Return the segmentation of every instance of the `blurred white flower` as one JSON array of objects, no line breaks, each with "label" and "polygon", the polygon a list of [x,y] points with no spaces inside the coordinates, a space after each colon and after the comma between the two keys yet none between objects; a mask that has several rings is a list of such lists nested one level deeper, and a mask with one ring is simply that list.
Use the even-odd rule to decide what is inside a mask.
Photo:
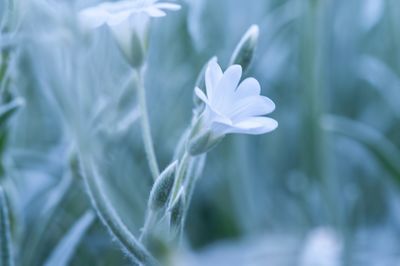
[{"label": "blurred white flower", "polygon": [[82,24],[87,27],[92,28],[96,28],[104,24],[106,24],[112,27],[125,22],[135,17],[135,15],[141,14],[145,14],[150,17],[161,17],[166,15],[165,10],[179,10],[182,6],[172,3],[149,1],[139,1],[125,0],[123,1],[102,3],[96,6],[87,8],[81,11],[79,16]]},{"label": "blurred white flower", "polygon": [[341,261],[342,249],[342,242],[338,234],[333,229],[324,227],[320,227],[310,232],[305,241],[305,244],[300,257],[300,266],[337,266],[342,265]]},{"label": "blurred white flower", "polygon": [[189,152],[193,155],[199,154],[205,152],[213,147],[227,134],[233,133],[254,134],[263,134],[274,130],[278,125],[277,121],[271,118],[261,116],[271,112],[275,109],[275,105],[269,98],[260,95],[260,85],[256,79],[252,78],[248,78],[239,84],[242,73],[242,69],[240,65],[232,65],[223,73],[216,60],[211,60],[207,67],[205,74],[205,82],[207,95],[198,87],[195,88],[195,93],[205,104],[205,108],[192,131],[189,144]]},{"label": "blurred white flower", "polygon": [[122,51],[130,64],[134,67],[140,66],[143,62],[147,44],[147,34],[149,21],[151,17],[162,17],[166,15],[165,10],[178,10],[182,7],[178,4],[163,2],[156,2],[153,0],[136,1],[126,0],[115,2],[106,2],[93,7],[86,8],[79,13],[79,19],[83,28],[88,29],[93,29],[101,26],[105,24],[109,26]]},{"label": "blurred white flower", "polygon": [[279,124],[272,118],[260,116],[270,113],[275,109],[275,105],[269,98],[260,95],[260,85],[256,79],[252,78],[248,78],[239,84],[242,73],[242,69],[240,65],[232,65],[223,73],[218,63],[214,60],[209,63],[205,75],[207,97],[200,88],[195,88],[196,95],[207,105],[203,114],[206,124],[216,135],[223,135],[231,133],[258,134],[263,134],[274,130]]}]

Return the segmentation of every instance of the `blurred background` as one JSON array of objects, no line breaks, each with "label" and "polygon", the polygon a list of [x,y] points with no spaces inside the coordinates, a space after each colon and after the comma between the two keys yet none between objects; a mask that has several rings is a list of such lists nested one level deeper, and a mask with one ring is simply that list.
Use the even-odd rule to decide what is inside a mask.
[{"label": "blurred background", "polygon": [[[179,139],[190,122],[194,83],[203,65],[215,54],[225,69],[236,45],[250,25],[258,24],[260,28],[259,44],[251,67],[245,74],[259,79],[263,94],[273,100],[278,108],[270,115],[280,123],[278,129],[269,134],[257,136],[231,135],[209,153],[203,175],[197,184],[185,228],[186,251],[176,253],[176,265],[400,265],[400,126],[400,2],[396,0],[181,0],[182,11],[169,13],[165,18],[152,20],[149,45],[148,68],[145,81],[149,112],[157,157],[162,169],[169,164]],[[89,34],[81,31],[77,23],[78,11],[100,1],[40,0],[0,0],[1,33],[0,38],[1,126],[0,130],[1,184],[5,189],[10,203],[12,235],[17,265],[65,265],[50,263],[56,246],[64,242],[64,263],[71,265],[129,265],[129,261],[91,211],[91,205],[71,154],[77,147],[84,149],[89,146],[114,207],[132,232],[137,235],[142,226],[152,181],[145,156],[139,126],[135,86],[132,82],[131,69],[121,54],[109,29],[103,26]],[[8,10],[9,4],[15,5],[12,14]]]}]

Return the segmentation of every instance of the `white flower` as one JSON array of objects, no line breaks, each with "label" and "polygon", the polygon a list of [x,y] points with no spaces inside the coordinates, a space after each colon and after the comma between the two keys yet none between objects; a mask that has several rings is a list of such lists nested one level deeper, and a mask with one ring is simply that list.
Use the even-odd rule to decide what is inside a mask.
[{"label": "white flower", "polygon": [[343,244],[341,238],[336,231],[331,228],[327,227],[318,227],[310,232],[307,236],[301,253],[300,254],[300,261],[299,265],[304,266],[337,266],[342,265],[341,260],[342,253],[343,249]]},{"label": "white flower", "polygon": [[129,62],[134,67],[138,67],[143,63],[143,59],[146,49],[148,25],[151,17],[162,17],[166,15],[165,10],[178,10],[181,8],[178,4],[162,2],[156,2],[153,0],[125,0],[116,2],[106,2],[93,7],[86,8],[79,13],[79,19],[82,26],[86,29],[93,29],[105,25],[109,26],[123,53]]},{"label": "white flower", "polygon": [[275,109],[275,105],[269,98],[260,95],[260,85],[256,79],[252,78],[247,78],[239,84],[242,73],[242,69],[240,65],[232,65],[223,73],[220,67],[214,59],[208,65],[205,75],[207,97],[199,88],[195,87],[195,93],[206,105],[203,115],[203,125],[207,127],[217,136],[221,136],[231,133],[258,134],[263,134],[274,130],[278,125],[277,121],[271,118],[262,116],[271,112]]},{"label": "white flower", "polygon": [[139,14],[145,14],[149,17],[161,17],[166,15],[165,10],[180,10],[180,5],[172,3],[149,1],[141,1],[125,0],[123,1],[102,3],[96,6],[87,8],[81,11],[79,15],[81,23],[87,27],[92,28],[96,28],[106,24],[112,27],[124,22],[126,22],[133,18]]},{"label": "white flower", "polygon": [[240,65],[232,65],[223,73],[220,67],[215,60],[211,60],[209,63],[205,72],[205,82],[207,97],[201,89],[196,86],[195,91],[196,95],[205,103],[205,107],[197,121],[193,126],[189,137],[188,148],[189,154],[196,155],[206,152],[215,146],[227,134],[233,133],[254,134],[261,134],[269,132],[275,129],[279,125],[274,119],[262,116],[271,112],[275,109],[275,105],[269,98],[260,95],[260,85],[256,79],[252,78],[247,78],[239,84],[242,73],[242,69]]}]

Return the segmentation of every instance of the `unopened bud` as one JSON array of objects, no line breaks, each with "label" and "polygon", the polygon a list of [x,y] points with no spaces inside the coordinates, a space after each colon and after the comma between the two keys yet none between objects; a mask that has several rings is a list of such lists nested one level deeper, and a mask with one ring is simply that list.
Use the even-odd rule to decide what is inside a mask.
[{"label": "unopened bud", "polygon": [[160,175],[156,180],[151,191],[149,199],[149,208],[155,211],[160,209],[164,207],[169,199],[174,182],[175,174],[177,163],[177,161],[172,162]]},{"label": "unopened bud", "polygon": [[242,66],[243,72],[245,72],[248,68],[249,67],[252,60],[255,49],[258,41],[259,31],[259,27],[256,25],[252,25],[245,33],[236,47],[234,51],[230,61],[230,65],[232,65],[237,64]]},{"label": "unopened bud", "polygon": [[185,195],[184,191],[182,187],[178,194],[178,195],[175,200],[172,204],[170,210],[170,223],[172,227],[178,228],[183,225],[182,224],[182,220],[184,216],[185,206]]}]

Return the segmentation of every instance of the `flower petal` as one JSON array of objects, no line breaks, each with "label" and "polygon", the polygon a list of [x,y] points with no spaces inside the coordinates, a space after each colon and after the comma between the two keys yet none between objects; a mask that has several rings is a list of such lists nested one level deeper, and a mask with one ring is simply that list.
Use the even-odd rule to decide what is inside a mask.
[{"label": "flower petal", "polygon": [[96,8],[102,9],[107,12],[110,13],[117,13],[123,11],[127,11],[128,9],[132,11],[134,10],[132,9],[138,10],[137,6],[134,1],[128,0],[124,0],[126,1],[110,2],[106,2],[102,3],[95,7]]},{"label": "flower petal", "polygon": [[222,114],[216,110],[210,105],[209,101],[203,91],[197,87],[195,89],[195,94],[206,104],[207,112],[207,119],[212,122],[210,123],[216,122],[232,125],[232,121],[226,116]]},{"label": "flower petal", "polygon": [[278,125],[277,121],[271,118],[267,117],[252,117],[236,123],[229,127],[227,126],[225,133],[227,134],[232,133],[239,133],[256,135],[261,134],[267,133],[276,129]]},{"label": "flower petal", "polygon": [[258,116],[267,114],[271,112],[275,109],[275,105],[272,100],[267,97],[258,95],[259,96],[250,96],[239,100],[232,105],[228,115],[233,121],[243,120],[243,119],[254,116]]},{"label": "flower petal", "polygon": [[248,78],[241,82],[236,91],[235,96],[235,97],[239,98],[243,98],[249,96],[259,95],[261,91],[260,85],[258,81],[254,78]]},{"label": "flower petal", "polygon": [[124,12],[120,12],[109,15],[109,18],[108,18],[106,23],[111,27],[116,26],[124,22],[129,23],[128,20],[128,19],[132,14],[132,12],[128,11],[122,11]]},{"label": "flower petal", "polygon": [[204,93],[200,88],[196,87],[195,89],[195,93],[204,103],[209,104],[209,102],[206,95]]},{"label": "flower petal", "polygon": [[225,71],[217,86],[214,90],[213,94],[213,98],[210,98],[210,101],[214,108],[218,110],[223,113],[227,111],[233,100],[234,93],[239,82],[242,74],[242,69],[240,65],[232,65]]},{"label": "flower petal", "polygon": [[207,95],[209,99],[213,99],[214,91],[218,83],[223,76],[223,72],[218,64],[216,59],[211,59],[208,64],[205,75],[205,79]]},{"label": "flower petal", "polygon": [[107,21],[108,17],[109,16],[107,12],[101,9],[93,8],[89,8],[82,10],[79,14],[79,20],[82,26],[86,28],[96,28],[101,26]]},{"label": "flower petal", "polygon": [[160,9],[164,9],[169,10],[176,11],[181,9],[181,6],[178,4],[163,2],[159,3],[155,3],[154,6]]},{"label": "flower petal", "polygon": [[165,12],[162,10],[158,8],[154,5],[150,6],[149,6],[143,9],[143,11],[147,13],[149,16],[154,17],[161,17],[166,16],[166,12]]}]

